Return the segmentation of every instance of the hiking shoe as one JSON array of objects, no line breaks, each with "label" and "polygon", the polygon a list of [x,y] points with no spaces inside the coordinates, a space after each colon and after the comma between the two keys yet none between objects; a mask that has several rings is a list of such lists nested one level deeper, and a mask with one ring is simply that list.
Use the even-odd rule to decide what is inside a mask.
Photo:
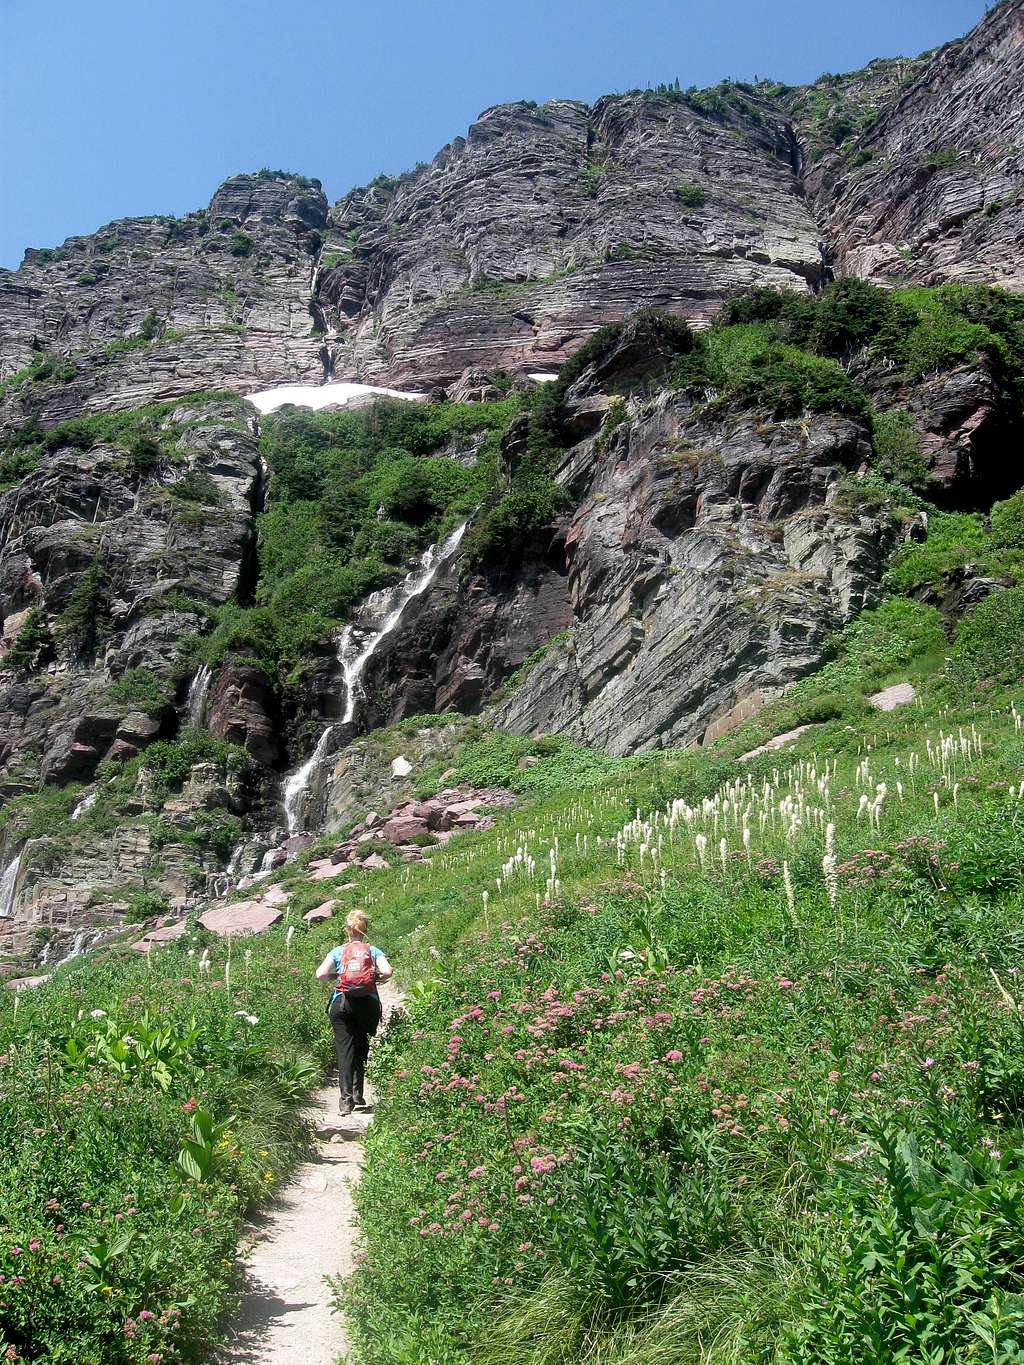
[{"label": "hiking shoe", "polygon": [[361,1093],[357,1093],[354,1098],[354,1106],[357,1108],[363,1108],[367,1107],[365,1098]]},{"label": "hiking shoe", "polygon": [[352,1099],[348,1097],[342,1096],[339,1100],[339,1111],[340,1115],[345,1116],[350,1115],[353,1111],[354,1105]]}]

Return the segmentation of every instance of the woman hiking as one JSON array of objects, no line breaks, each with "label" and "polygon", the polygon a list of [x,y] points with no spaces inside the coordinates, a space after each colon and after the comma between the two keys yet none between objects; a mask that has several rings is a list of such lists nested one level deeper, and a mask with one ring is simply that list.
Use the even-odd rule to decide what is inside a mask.
[{"label": "woman hiking", "polygon": [[362,910],[353,910],[346,918],[346,943],[333,948],[316,971],[317,980],[333,979],[334,985],[327,1012],[334,1030],[340,1089],[339,1112],[347,1116],[356,1107],[365,1107],[364,1074],[370,1039],[376,1032],[382,1017],[382,1008],[376,984],[391,979],[393,970],[382,950],[367,942],[368,917]]}]

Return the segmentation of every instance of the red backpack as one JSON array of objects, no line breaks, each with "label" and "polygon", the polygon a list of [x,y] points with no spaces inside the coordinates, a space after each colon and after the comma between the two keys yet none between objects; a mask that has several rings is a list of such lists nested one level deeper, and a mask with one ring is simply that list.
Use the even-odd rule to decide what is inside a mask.
[{"label": "red backpack", "polygon": [[337,983],[337,989],[346,995],[355,996],[371,995],[376,993],[376,978],[371,945],[364,941],[350,941],[343,946],[340,956]]}]

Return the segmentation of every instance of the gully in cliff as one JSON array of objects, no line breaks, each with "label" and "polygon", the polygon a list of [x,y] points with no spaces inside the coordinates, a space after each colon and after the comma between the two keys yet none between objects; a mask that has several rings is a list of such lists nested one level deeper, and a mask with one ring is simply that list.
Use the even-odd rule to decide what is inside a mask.
[{"label": "gully in cliff", "polygon": [[393,970],[382,950],[367,941],[368,917],[362,910],[353,910],[346,919],[346,943],[333,948],[316,970],[317,980],[333,980],[334,984],[327,1010],[335,1036],[340,1088],[339,1110],[342,1115],[350,1114],[355,1107],[365,1107],[364,1075],[370,1040],[379,1027],[382,1011],[377,985],[390,979]]}]

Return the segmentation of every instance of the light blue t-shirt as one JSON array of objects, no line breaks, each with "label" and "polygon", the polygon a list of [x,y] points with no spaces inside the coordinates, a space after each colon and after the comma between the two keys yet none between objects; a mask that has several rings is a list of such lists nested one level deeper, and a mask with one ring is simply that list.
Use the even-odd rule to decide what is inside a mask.
[{"label": "light blue t-shirt", "polygon": [[[341,964],[341,957],[344,945],[339,945],[332,949],[330,956],[333,963],[336,975],[340,972]],[[382,950],[371,944],[370,949],[375,969],[379,959],[385,956]],[[331,1000],[332,1004],[340,992],[335,988],[332,992]],[[375,983],[371,994],[379,998]]]}]

